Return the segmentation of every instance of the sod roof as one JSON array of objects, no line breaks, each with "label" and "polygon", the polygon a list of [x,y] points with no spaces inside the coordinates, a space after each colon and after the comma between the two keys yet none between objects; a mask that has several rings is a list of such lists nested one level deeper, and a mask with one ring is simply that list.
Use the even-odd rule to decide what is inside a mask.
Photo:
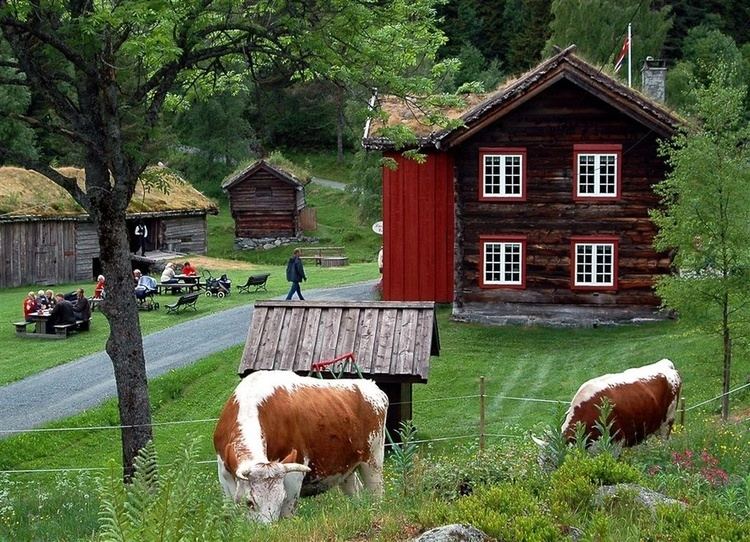
[{"label": "sod roof", "polygon": [[[22,217],[49,218],[65,217],[69,218],[86,216],[85,212],[63,188],[37,172],[15,167],[0,167],[0,219],[17,219]],[[166,192],[156,187],[149,188],[139,181],[128,209],[128,214],[149,215],[166,215],[204,213],[218,213],[217,205],[174,172],[166,168],[156,167],[148,169],[145,176],[158,175],[167,188]],[[84,187],[84,173],[82,169],[70,167],[62,167],[57,170],[67,176],[76,178],[80,186]]]}]

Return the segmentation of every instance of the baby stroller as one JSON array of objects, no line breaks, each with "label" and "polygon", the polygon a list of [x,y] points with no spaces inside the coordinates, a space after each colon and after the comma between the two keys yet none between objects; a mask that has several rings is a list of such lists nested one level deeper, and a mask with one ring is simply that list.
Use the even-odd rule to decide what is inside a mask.
[{"label": "baby stroller", "polygon": [[150,311],[159,309],[159,303],[154,298],[157,292],[157,284],[155,278],[145,275],[143,275],[139,280],[138,285],[135,287],[134,292],[138,305],[138,310],[145,310]]},{"label": "baby stroller", "polygon": [[222,274],[218,279],[209,275],[206,279],[205,287],[206,291],[206,296],[210,297],[214,295],[220,298],[230,295],[231,283],[231,279],[228,278],[226,274]]}]

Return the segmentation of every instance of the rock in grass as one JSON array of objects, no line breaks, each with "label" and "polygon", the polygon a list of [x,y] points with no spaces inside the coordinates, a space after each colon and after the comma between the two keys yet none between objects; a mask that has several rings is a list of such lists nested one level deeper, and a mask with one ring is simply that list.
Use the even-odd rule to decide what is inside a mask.
[{"label": "rock in grass", "polygon": [[492,539],[481,531],[470,525],[462,524],[452,524],[445,526],[434,528],[425,532],[421,535],[413,540],[413,542],[485,542]]},{"label": "rock in grass", "polygon": [[630,498],[635,502],[654,512],[657,506],[662,505],[677,505],[681,507],[686,507],[685,503],[668,497],[662,494],[635,484],[624,483],[620,484],[600,487],[594,496],[594,503],[597,507],[601,507],[613,499],[622,498]]}]

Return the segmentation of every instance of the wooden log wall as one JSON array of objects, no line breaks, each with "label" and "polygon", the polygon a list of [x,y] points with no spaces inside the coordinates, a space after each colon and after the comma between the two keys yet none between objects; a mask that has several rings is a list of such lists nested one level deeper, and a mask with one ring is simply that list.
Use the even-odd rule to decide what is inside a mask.
[{"label": "wooden log wall", "polygon": [[0,287],[12,287],[31,284],[52,285],[64,282],[72,282],[75,278],[76,267],[75,252],[75,221],[43,220],[21,222],[8,222],[0,223],[0,257],[2,261],[0,268]]},{"label": "wooden log wall", "polygon": [[165,251],[168,243],[175,243],[175,247],[179,246],[179,252],[205,254],[207,250],[207,226],[205,214],[200,215],[160,219],[160,223],[159,227],[163,229],[163,241],[166,245],[158,248]]},{"label": "wooden log wall", "polygon": [[[659,204],[652,185],[664,178],[665,165],[657,155],[657,136],[645,127],[570,83],[563,80],[460,145],[455,151],[458,225],[457,244],[456,302],[460,306],[464,303],[513,303],[629,306],[657,306],[659,301],[652,288],[655,278],[670,271],[670,255],[657,253],[651,246],[656,230],[647,212]],[[573,144],[622,144],[622,197],[620,201],[598,203],[573,201]],[[479,201],[479,151],[480,147],[522,147],[527,149],[527,201],[508,203]],[[613,236],[619,238],[618,290],[614,292],[576,291],[571,289],[571,241],[572,236]],[[479,235],[527,235],[526,289],[485,289],[479,287],[480,248]]]},{"label": "wooden log wall", "polygon": [[298,190],[288,182],[280,179],[272,173],[261,168],[251,176],[229,188],[230,209],[235,222],[235,236],[253,238],[275,236],[293,236],[300,232],[298,208],[300,204],[298,200]]}]

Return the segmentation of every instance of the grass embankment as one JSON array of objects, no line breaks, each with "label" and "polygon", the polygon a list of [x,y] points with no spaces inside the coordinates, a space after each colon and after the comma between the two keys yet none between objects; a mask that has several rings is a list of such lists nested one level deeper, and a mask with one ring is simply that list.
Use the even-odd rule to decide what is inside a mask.
[{"label": "grass embankment", "polygon": [[313,151],[306,151],[292,150],[288,149],[282,151],[284,157],[310,171],[314,177],[345,183],[350,183],[354,174],[352,170],[352,164],[354,160],[354,153],[350,152],[345,152],[343,161],[338,163],[335,152]]},{"label": "grass embankment", "polygon": [[[535,399],[569,399],[581,383],[592,376],[669,357],[674,360],[683,376],[688,406],[718,394],[721,380],[717,344],[672,321],[635,327],[584,329],[551,329],[470,325],[451,322],[447,309],[439,312],[442,351],[439,358],[433,358],[429,384],[414,386],[414,416],[420,438],[434,439],[477,434],[478,399],[464,396],[476,395],[479,375],[487,376],[487,421],[489,434],[522,435],[528,430],[554,420],[556,407],[543,403],[504,399],[499,396]],[[263,533],[264,539],[291,539],[303,532],[312,539],[366,539],[399,540],[396,527],[428,525],[446,511],[429,515],[420,499],[433,499],[426,493],[413,498],[418,502],[403,498],[395,487],[382,505],[370,505],[331,496],[305,502],[301,519],[283,523]],[[159,422],[214,419],[237,381],[235,371],[241,348],[237,347],[152,381],[151,388],[154,421]],[[0,469],[101,467],[120,459],[119,434],[111,429],[94,431],[26,434],[0,441]],[[34,495],[49,483],[49,476],[37,473],[9,475],[15,493],[2,498],[9,507],[16,506],[11,522],[0,501],[0,540],[12,525],[26,533],[37,533],[36,538],[52,538],[61,523],[54,508],[62,502],[49,491],[46,500]],[[715,429],[715,422],[707,413],[715,412],[716,403],[688,414],[685,429],[671,445],[709,450],[733,478],[748,476],[748,449]],[[189,440],[196,438],[197,460],[212,461],[212,420],[180,425],[156,425],[154,433],[161,464],[172,463]],[[118,424],[114,400],[105,405],[51,426],[93,426]],[[81,504],[79,513],[63,520],[65,527],[82,536],[96,527],[95,507],[88,501]],[[201,480],[206,481],[204,498],[218,506],[220,498],[213,465],[196,465]],[[516,462],[527,457],[534,467],[527,439],[489,438],[492,445],[521,447],[511,454]],[[648,456],[637,461],[663,461],[668,469],[671,460],[668,450],[646,448]],[[738,357],[734,368],[735,382],[740,383],[750,370],[748,359]],[[740,393],[732,398],[734,412],[748,411],[750,393]],[[88,485],[71,491],[68,497],[75,502],[91,491],[90,474]],[[442,442],[423,449],[423,458],[428,449],[450,450],[454,444]],[[489,473],[509,467],[486,464]],[[453,476],[459,476],[461,466],[449,468]],[[462,445],[463,461],[470,457]],[[701,439],[699,444],[690,440],[691,435]],[[349,514],[364,514],[355,521]]]}]

